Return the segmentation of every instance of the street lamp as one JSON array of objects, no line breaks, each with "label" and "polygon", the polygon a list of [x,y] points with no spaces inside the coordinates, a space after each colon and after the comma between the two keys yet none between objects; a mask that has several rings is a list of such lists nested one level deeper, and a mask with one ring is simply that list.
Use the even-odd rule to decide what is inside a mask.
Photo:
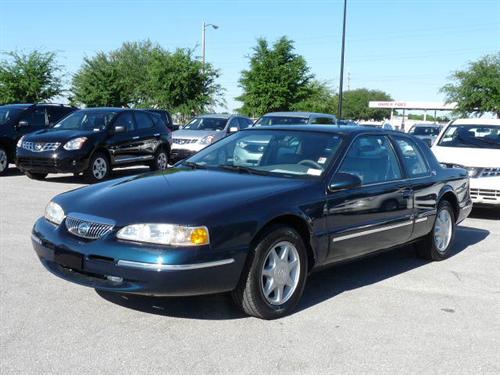
[{"label": "street lamp", "polygon": [[344,60],[345,41],[346,21],[346,12],[347,0],[344,0],[343,24],[342,40],[341,55],[340,77],[339,92],[338,117],[340,119],[342,119],[342,110],[343,88],[343,82]]},{"label": "street lamp", "polygon": [[218,26],[213,24],[207,24],[204,22],[203,21],[202,28],[202,70],[204,74],[205,66],[205,52],[206,38],[205,33],[206,35],[206,29],[209,27],[211,27],[216,30],[217,28],[218,30]]}]

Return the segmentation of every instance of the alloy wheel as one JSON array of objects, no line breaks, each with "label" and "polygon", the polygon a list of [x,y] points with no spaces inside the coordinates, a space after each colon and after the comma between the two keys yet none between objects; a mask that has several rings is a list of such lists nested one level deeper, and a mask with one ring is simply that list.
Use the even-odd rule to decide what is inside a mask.
[{"label": "alloy wheel", "polygon": [[434,242],[436,247],[439,252],[444,252],[448,247],[451,240],[453,227],[452,219],[450,214],[448,210],[444,209],[437,214],[434,230]]},{"label": "alloy wheel", "polygon": [[295,291],[299,282],[300,274],[300,260],[298,252],[295,246],[291,242],[283,241],[272,246],[266,256],[261,273],[261,289],[266,301],[272,305],[281,305],[288,301]]},{"label": "alloy wheel", "polygon": [[92,167],[93,176],[98,180],[102,179],[106,176],[108,167],[107,166],[107,162],[101,157],[99,157],[94,160]]},{"label": "alloy wheel", "polygon": [[166,154],[164,152],[160,152],[157,157],[157,165],[159,170],[164,170],[168,167],[167,166],[168,163]]},{"label": "alloy wheel", "polygon": [[4,172],[7,169],[8,165],[7,155],[5,151],[6,150],[1,149],[0,150],[0,173]]}]

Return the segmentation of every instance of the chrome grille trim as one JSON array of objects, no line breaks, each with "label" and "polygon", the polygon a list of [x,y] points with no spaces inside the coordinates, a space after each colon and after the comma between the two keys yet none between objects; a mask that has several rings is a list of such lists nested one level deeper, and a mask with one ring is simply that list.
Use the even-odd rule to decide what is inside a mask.
[{"label": "chrome grille trim", "polygon": [[500,176],[500,168],[483,168],[480,174],[480,177],[491,177]]},{"label": "chrome grille trim", "polygon": [[62,143],[56,142],[46,142],[48,143],[38,142],[24,141],[22,144],[22,148],[26,149],[26,150],[34,152],[38,152],[55,151],[61,144]]},{"label": "chrome grille trim", "polygon": [[74,213],[69,213],[65,220],[65,224],[68,231],[72,234],[76,236],[88,239],[93,239],[93,240],[101,238],[113,230],[115,223],[108,219],[96,217],[89,215]]},{"label": "chrome grille trim", "polygon": [[195,139],[175,138],[173,138],[173,143],[176,144],[190,144],[195,143],[200,139],[195,138]]}]

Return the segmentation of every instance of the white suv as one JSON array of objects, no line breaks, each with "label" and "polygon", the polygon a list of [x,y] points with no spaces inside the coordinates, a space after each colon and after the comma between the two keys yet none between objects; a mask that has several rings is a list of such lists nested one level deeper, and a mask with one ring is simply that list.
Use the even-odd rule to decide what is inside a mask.
[{"label": "white suv", "polygon": [[432,149],[439,162],[443,165],[450,167],[457,165],[467,169],[470,179],[470,191],[473,204],[490,205],[500,208],[500,119],[487,119],[475,118],[473,119],[460,119],[450,122],[440,133]]}]

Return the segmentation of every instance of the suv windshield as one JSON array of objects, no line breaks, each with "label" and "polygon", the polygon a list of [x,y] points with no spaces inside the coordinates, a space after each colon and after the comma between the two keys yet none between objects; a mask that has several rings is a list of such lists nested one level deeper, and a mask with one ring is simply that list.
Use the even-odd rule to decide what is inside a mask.
[{"label": "suv windshield", "polygon": [[409,134],[416,135],[436,136],[439,134],[440,130],[438,127],[431,127],[419,126],[417,127],[415,126],[410,129]]},{"label": "suv windshield", "polygon": [[3,125],[10,121],[14,119],[26,109],[15,108],[9,107],[0,107],[0,125]]},{"label": "suv windshield", "polygon": [[286,177],[309,177],[316,178],[322,175],[336,155],[342,140],[341,136],[329,133],[294,131],[275,131],[267,130],[253,131],[240,131],[206,148],[190,158],[183,164],[190,167],[211,168],[221,168],[239,172],[275,175]]},{"label": "suv windshield", "polygon": [[215,130],[220,131],[224,129],[227,123],[228,119],[226,118],[201,117],[197,117],[193,119],[181,129],[186,130]]},{"label": "suv windshield", "polygon": [[105,129],[118,112],[109,111],[81,110],[73,113],[62,120],[52,127],[56,129],[73,130],[80,130],[101,131]]},{"label": "suv windshield", "polygon": [[260,126],[283,125],[288,125],[307,124],[309,118],[305,117],[301,117],[271,116],[263,116],[256,122],[255,126]]},{"label": "suv windshield", "polygon": [[447,128],[438,144],[439,146],[448,147],[486,148],[495,149],[500,149],[500,126],[490,125],[452,125]]}]

